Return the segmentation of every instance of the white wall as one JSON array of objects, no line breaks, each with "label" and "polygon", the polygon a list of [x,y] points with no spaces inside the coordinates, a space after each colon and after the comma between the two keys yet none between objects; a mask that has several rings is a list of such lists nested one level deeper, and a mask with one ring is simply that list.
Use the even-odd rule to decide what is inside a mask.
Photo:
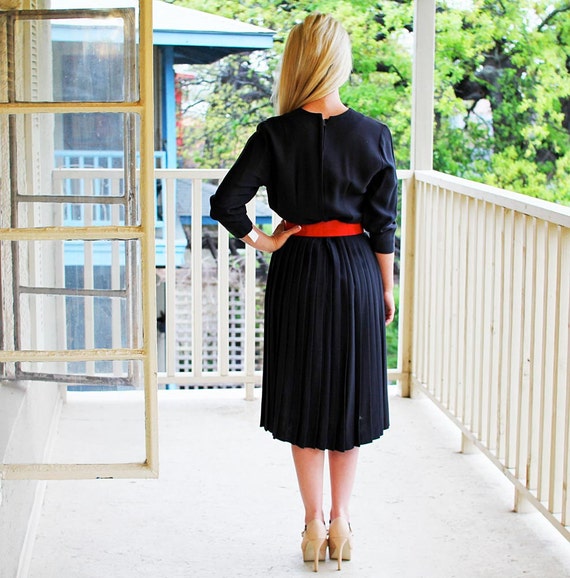
[{"label": "white wall", "polygon": [[[59,411],[61,400],[58,385],[44,382],[30,383],[0,382],[0,455],[5,463],[36,463],[44,460],[50,439],[50,432],[54,427]],[[32,543],[27,543],[29,526],[31,531],[29,538],[33,538],[33,509],[41,507],[41,503],[36,503],[36,492],[41,500],[41,482],[26,480],[1,480],[0,487],[0,577],[5,578],[15,578],[18,574],[19,561],[24,548],[31,547]]]},{"label": "white wall", "polygon": [[[4,463],[39,463],[45,461],[51,432],[54,429],[61,402],[58,385],[47,382],[0,381],[0,456]],[[40,505],[42,482],[27,480],[2,480],[0,487],[0,578],[13,578],[17,576],[21,557],[29,546],[33,533],[33,513]],[[40,126],[39,117],[18,118],[17,160],[3,154],[0,173],[7,178],[0,179],[0,204],[6,217],[10,214],[9,166],[17,161],[18,173],[18,188],[28,193],[45,188],[46,183],[50,183],[53,154],[53,121],[47,114]],[[37,27],[20,39],[23,58],[19,64],[25,71],[24,77],[17,75],[18,88],[33,100],[47,96],[51,88],[49,84],[37,82],[41,70],[45,78],[50,78],[51,59],[48,27]],[[21,306],[20,328],[22,340],[36,348],[48,348],[56,346],[54,333],[56,311],[38,301],[35,306]],[[31,243],[27,250],[20,251],[21,282],[50,286],[53,282],[56,257],[48,245],[34,248]],[[14,330],[11,280],[15,272],[11,266],[9,244],[2,255],[3,291],[1,302],[5,343],[13,343]],[[50,225],[45,212],[35,208],[27,213],[27,226]],[[7,123],[1,123],[0,130],[4,150],[9,150]],[[40,9],[47,3],[42,0],[32,0],[25,6]],[[13,7],[19,7],[23,3],[13,2]]]}]

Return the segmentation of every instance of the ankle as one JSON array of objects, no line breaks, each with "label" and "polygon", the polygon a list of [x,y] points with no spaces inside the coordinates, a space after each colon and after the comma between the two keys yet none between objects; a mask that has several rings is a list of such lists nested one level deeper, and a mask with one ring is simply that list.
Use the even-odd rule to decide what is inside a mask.
[{"label": "ankle", "polygon": [[325,524],[324,516],[321,512],[320,514],[306,514],[305,519],[305,525],[309,524],[312,520],[317,520]]},{"label": "ankle", "polygon": [[350,522],[350,516],[348,511],[343,509],[340,509],[336,510],[331,510],[330,515],[329,521],[332,521],[338,518],[342,518],[348,522]]}]

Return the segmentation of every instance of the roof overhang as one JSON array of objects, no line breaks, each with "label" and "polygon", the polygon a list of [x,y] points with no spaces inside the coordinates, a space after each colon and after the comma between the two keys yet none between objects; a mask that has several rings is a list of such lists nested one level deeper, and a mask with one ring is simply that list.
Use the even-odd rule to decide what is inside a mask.
[{"label": "roof overhang", "polygon": [[[153,43],[158,46],[174,47],[174,63],[204,64],[213,62],[229,54],[272,48],[274,32],[271,30],[208,13],[183,7],[158,0],[153,0]],[[80,40],[87,42],[97,37],[99,26],[81,26],[81,21],[80,20],[59,21],[53,29],[54,40],[71,42]],[[115,0],[52,0],[51,7],[57,9],[97,9],[117,7],[120,3]]]}]

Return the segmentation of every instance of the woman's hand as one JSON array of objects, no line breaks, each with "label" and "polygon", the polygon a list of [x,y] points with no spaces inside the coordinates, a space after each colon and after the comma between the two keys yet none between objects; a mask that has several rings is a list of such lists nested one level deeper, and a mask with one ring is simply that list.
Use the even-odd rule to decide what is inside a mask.
[{"label": "woman's hand", "polygon": [[385,325],[387,326],[394,320],[395,312],[395,304],[393,292],[392,290],[384,291],[384,296],[385,318]]},{"label": "woman's hand", "polygon": [[290,229],[285,230],[284,222],[282,220],[271,235],[267,235],[254,226],[251,232],[242,239],[245,243],[259,250],[272,253],[280,249],[291,236],[297,233],[301,230],[301,226],[296,226]]}]

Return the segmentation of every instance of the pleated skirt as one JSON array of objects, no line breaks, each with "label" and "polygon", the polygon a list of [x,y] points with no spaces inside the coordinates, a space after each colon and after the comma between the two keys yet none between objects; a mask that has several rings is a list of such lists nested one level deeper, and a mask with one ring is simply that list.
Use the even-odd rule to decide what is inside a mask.
[{"label": "pleated skirt", "polygon": [[377,439],[389,425],[383,290],[379,266],[366,234],[342,237],[291,237],[280,250],[272,255],[268,275],[265,300],[265,325],[261,425],[276,438],[301,447],[345,451]]}]

